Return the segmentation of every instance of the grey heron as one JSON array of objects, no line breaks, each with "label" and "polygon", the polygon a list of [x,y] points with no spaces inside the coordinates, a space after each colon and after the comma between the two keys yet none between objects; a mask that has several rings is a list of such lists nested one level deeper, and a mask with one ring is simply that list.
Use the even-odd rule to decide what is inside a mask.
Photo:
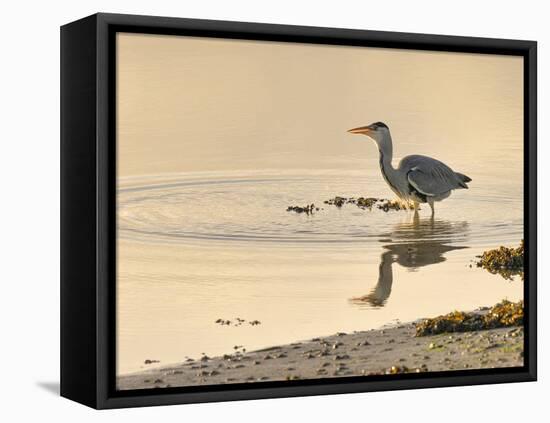
[{"label": "grey heron", "polygon": [[434,202],[442,200],[450,196],[453,189],[468,189],[467,183],[471,181],[469,177],[461,173],[453,171],[449,166],[433,158],[421,155],[410,155],[402,158],[396,169],[392,166],[393,150],[392,139],[388,126],[382,122],[376,122],[369,125],[348,130],[351,134],[362,134],[372,139],[378,147],[380,155],[380,166],[383,177],[394,193],[403,201],[415,204],[413,209],[418,210],[418,203],[428,203],[434,216]]}]

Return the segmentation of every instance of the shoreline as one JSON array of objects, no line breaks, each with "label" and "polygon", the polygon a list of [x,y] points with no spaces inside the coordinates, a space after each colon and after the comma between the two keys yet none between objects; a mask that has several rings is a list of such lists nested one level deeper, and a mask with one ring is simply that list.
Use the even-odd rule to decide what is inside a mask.
[{"label": "shoreline", "polygon": [[524,326],[515,326],[422,336],[415,336],[417,321],[382,328],[350,333],[338,333],[305,341],[275,346],[249,352],[240,347],[232,353],[216,357],[203,356],[198,360],[190,359],[184,362],[160,366],[149,369],[117,376],[117,389],[123,390],[255,382],[359,376],[416,372],[513,367],[523,366]]}]

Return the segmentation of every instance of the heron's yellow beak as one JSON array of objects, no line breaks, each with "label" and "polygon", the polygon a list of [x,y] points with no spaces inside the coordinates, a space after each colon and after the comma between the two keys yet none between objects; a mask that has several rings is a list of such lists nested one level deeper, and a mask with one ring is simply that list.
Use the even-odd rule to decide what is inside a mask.
[{"label": "heron's yellow beak", "polygon": [[368,126],[362,126],[364,127],[359,127],[351,129],[350,128],[347,132],[349,133],[356,134],[367,134],[373,130]]}]

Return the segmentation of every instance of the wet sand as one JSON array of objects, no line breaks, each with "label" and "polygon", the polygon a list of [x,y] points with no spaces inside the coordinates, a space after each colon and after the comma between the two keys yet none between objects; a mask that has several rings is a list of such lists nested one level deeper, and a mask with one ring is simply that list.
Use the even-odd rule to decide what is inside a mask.
[{"label": "wet sand", "polygon": [[415,337],[415,323],[409,323],[388,328],[350,333],[338,333],[330,336],[249,352],[237,345],[232,353],[219,357],[203,356],[199,359],[189,359],[185,362],[120,376],[117,380],[118,390],[137,389],[285,380],[326,378],[416,372],[512,367],[523,366],[524,327],[513,327],[458,333],[449,333],[430,336]]}]

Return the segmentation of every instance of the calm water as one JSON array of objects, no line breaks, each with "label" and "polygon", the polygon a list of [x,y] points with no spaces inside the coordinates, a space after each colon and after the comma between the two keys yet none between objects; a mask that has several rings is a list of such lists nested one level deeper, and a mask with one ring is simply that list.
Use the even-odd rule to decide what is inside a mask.
[{"label": "calm water", "polygon": [[[117,314],[118,372],[139,371],[145,359],[161,360],[161,365],[206,353],[210,356],[232,352],[234,345],[244,345],[248,350],[344,331],[363,330],[391,323],[494,304],[504,297],[515,300],[522,296],[522,281],[508,281],[470,265],[478,253],[503,244],[516,246],[522,237],[522,145],[523,63],[521,57],[236,40],[121,33],[117,35],[117,121],[118,245]],[[366,137],[350,135],[345,130],[380,120],[391,128],[396,156],[427,154],[472,177],[471,189],[456,192],[437,207],[433,222],[426,206],[416,220],[412,213],[361,210],[351,204],[340,209],[322,203],[333,196],[394,198],[379,172],[377,150]],[[313,203],[325,209],[311,216],[288,213],[287,206]],[[261,325],[219,326],[216,319],[261,320]]]},{"label": "calm water", "polygon": [[[323,201],[335,196],[380,196],[389,195],[378,169],[249,171],[217,173],[199,172],[122,180],[119,189],[119,298],[119,373],[139,370],[147,358],[161,360],[161,364],[199,356],[203,352],[211,356],[230,352],[234,345],[244,345],[248,350],[343,331],[364,330],[400,320],[407,321],[460,309],[465,310],[492,304],[504,298],[516,300],[522,296],[522,281],[507,281],[469,264],[483,250],[501,245],[516,245],[523,236],[521,179],[507,177],[516,151],[510,150],[510,162],[502,158],[488,167],[463,158],[455,158],[473,179],[470,190],[455,191],[450,199],[436,205],[436,217],[432,220],[427,206],[416,216],[411,212],[390,212],[362,210],[351,204],[341,208],[325,205]],[[323,209],[312,215],[286,212],[287,205],[303,205],[313,203]],[[221,326],[214,323],[219,318],[233,320],[237,318],[261,321],[261,325]]]}]

